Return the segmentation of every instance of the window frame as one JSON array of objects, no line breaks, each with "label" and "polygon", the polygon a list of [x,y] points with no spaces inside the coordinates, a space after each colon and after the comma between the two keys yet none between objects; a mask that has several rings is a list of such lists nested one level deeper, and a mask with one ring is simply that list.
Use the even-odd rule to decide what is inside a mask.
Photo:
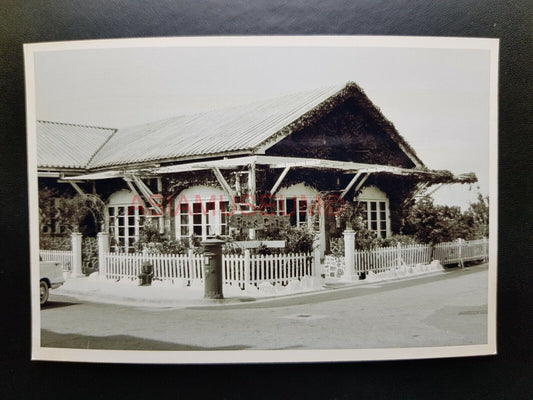
[{"label": "window frame", "polygon": [[[142,212],[139,207],[132,206],[131,204],[108,204],[106,210],[110,237],[111,235],[116,243],[110,246],[112,251],[129,253],[134,248],[133,245],[139,238],[140,230],[144,225],[149,217]],[[123,235],[120,234],[121,227],[123,230]],[[130,229],[133,229],[133,234],[130,233]],[[123,213],[119,215],[121,209]],[[123,220],[123,224],[120,224],[121,220]],[[131,215],[130,211],[134,211]],[[131,218],[133,218],[133,223],[132,223]],[[113,209],[112,213],[109,211]]]},{"label": "window frame", "polygon": [[[175,202],[175,210],[179,206],[179,211],[175,217],[175,225],[174,232],[176,240],[186,239],[190,238],[193,233],[198,237],[204,240],[218,236],[229,236],[229,232],[228,215],[223,215],[222,212],[229,213],[230,211],[229,206],[230,202],[226,195],[216,195],[214,201],[212,196],[207,196],[199,196],[200,202],[198,202],[198,197],[179,203],[180,196]],[[187,234],[182,234],[182,228],[186,228]],[[187,213],[182,213],[184,205],[187,209]],[[185,224],[181,219],[186,215],[187,216]],[[214,208],[210,209],[208,205],[214,203]],[[212,233],[208,232],[210,228],[214,229]],[[195,231],[194,227],[200,227],[200,229]],[[199,216],[201,218],[195,220],[195,216]]]},{"label": "window frame", "polygon": [[[380,238],[387,238],[391,236],[390,215],[390,205],[389,200],[386,194],[375,186],[371,186],[366,188],[353,200],[359,205],[364,205],[366,212],[366,216],[364,216],[364,220],[369,230],[376,232],[376,236]],[[373,218],[372,212],[376,212],[376,218]],[[383,202],[384,204],[384,210],[380,207]],[[375,210],[372,210],[372,205],[375,204]],[[372,227],[374,222],[376,227]],[[385,223],[385,228],[383,228],[383,223]],[[385,215],[383,220],[383,211]]]}]

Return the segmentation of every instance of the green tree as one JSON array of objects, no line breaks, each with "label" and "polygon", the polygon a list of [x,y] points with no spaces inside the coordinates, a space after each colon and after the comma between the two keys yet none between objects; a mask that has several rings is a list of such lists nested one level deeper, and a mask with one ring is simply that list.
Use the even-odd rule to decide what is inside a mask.
[{"label": "green tree", "polygon": [[455,240],[459,238],[464,238],[468,237],[470,230],[459,207],[442,205],[435,205],[431,197],[426,197],[417,201],[409,211],[403,222],[402,233],[413,236],[421,243],[433,244]]},{"label": "green tree", "polygon": [[56,205],[59,221],[66,226],[70,232],[79,232],[81,223],[88,215],[92,216],[94,221],[101,227],[104,222],[104,213],[105,205],[98,195],[91,194],[79,195],[79,194],[71,198],[60,198]]},{"label": "green tree", "polygon": [[489,196],[484,197],[480,192],[476,202],[470,204],[469,209],[464,214],[465,223],[469,226],[469,232],[465,239],[471,240],[480,239],[480,238],[489,237]]},{"label": "green tree", "polygon": [[[95,225],[93,229],[98,230],[104,225],[104,213],[105,205],[98,195],[90,194],[73,196],[67,193],[58,190],[54,188],[43,187],[39,189],[39,219],[41,227],[40,232],[40,246],[44,249],[62,249],[70,248],[70,240],[67,235],[74,232],[84,231],[84,225],[89,220]],[[50,229],[47,232],[42,228],[49,225]]]}]

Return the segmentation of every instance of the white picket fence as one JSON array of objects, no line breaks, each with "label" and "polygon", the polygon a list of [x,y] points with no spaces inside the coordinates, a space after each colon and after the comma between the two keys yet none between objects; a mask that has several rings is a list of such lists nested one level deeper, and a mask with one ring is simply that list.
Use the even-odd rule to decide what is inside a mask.
[{"label": "white picket fence", "polygon": [[73,260],[74,254],[73,256],[73,251],[46,250],[45,250],[39,250],[40,259],[44,261],[54,261],[62,263],[62,268],[65,273],[71,271]]},{"label": "white picket fence", "polygon": [[237,285],[243,289],[249,285],[257,286],[263,282],[269,282],[273,284],[286,285],[292,280],[298,280],[304,277],[313,275],[313,258],[310,254],[300,253],[279,254],[265,255],[251,255],[249,250],[245,250],[244,255],[223,255],[223,278],[225,284]]},{"label": "white picket fence", "polygon": [[[488,259],[489,243],[487,238],[478,240],[466,241],[460,239],[456,241],[437,244],[432,248],[428,245],[401,245],[377,248],[370,251],[354,251],[354,274],[366,273],[370,271],[377,273],[384,272],[402,266],[413,266],[419,264],[428,264],[433,260],[438,260],[443,265],[447,265],[457,263],[461,265],[468,261]],[[344,257],[338,258],[331,256],[326,256],[325,271],[325,277],[335,279],[342,278],[345,272]]]},{"label": "white picket fence", "polygon": [[193,254],[191,250],[188,254],[154,254],[132,253],[104,253],[105,267],[100,269],[100,274],[104,276],[108,279],[119,280],[125,278],[132,279],[136,279],[142,271],[142,264],[149,261],[153,266],[154,277],[163,280],[174,279],[199,280],[203,279],[203,258],[201,255]]},{"label": "white picket fence", "polygon": [[[244,254],[238,255],[223,255],[222,260],[223,283],[244,289],[249,285],[257,286],[262,282],[285,285],[292,280],[300,279],[305,276],[311,276],[313,272],[313,259],[311,255],[305,254],[251,255],[249,250],[245,250]],[[141,272],[143,262],[150,262],[153,266],[154,278],[163,280],[182,279],[186,280],[189,285],[203,281],[204,273],[204,257],[200,254],[194,254],[191,250],[186,254],[177,255],[167,254],[117,253],[104,253],[105,264],[104,268],[100,268],[100,274],[106,278],[116,280],[125,279],[136,279]]]},{"label": "white picket fence", "polygon": [[434,260],[439,260],[442,265],[446,265],[456,263],[462,264],[463,262],[484,259],[488,259],[488,239],[483,239],[471,241],[465,241],[461,239],[456,241],[441,243],[434,246],[433,249],[428,245],[414,244],[416,245],[401,245],[399,244],[395,247],[390,247],[378,248],[371,251],[354,251],[354,267],[356,273],[372,271],[376,273],[383,272],[402,265],[407,266],[413,266],[419,264],[427,264]]},{"label": "white picket fence", "polygon": [[466,241],[460,240],[453,242],[446,242],[435,245],[433,253],[433,258],[439,260],[443,265],[455,263],[462,263],[466,261],[469,261],[488,258],[488,239],[482,239],[471,241]]},{"label": "white picket fence", "polygon": [[377,248],[371,251],[354,251],[354,267],[356,273],[372,271],[376,273],[388,271],[394,266],[407,265],[426,264],[431,261],[431,250],[429,246],[418,244],[413,245],[407,245],[403,246],[399,245],[394,247],[385,247]]}]

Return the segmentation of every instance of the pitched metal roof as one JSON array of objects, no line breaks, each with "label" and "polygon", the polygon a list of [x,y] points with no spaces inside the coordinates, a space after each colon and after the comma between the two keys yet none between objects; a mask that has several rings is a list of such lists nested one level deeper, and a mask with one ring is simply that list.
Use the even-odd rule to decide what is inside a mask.
[{"label": "pitched metal roof", "polygon": [[231,155],[242,155],[259,154],[288,135],[316,121],[336,106],[351,96],[355,98],[377,123],[398,145],[405,154],[420,168],[423,164],[414,151],[354,82],[284,96],[240,106],[210,111],[192,115],[184,115],[117,130],[55,123],[39,122],[38,127],[38,142],[39,166],[102,168],[126,165]]},{"label": "pitched metal roof", "polygon": [[94,155],[116,131],[115,129],[103,128],[61,123],[44,121],[37,121],[37,163],[39,168],[86,168]]},{"label": "pitched metal roof", "polygon": [[345,84],[336,86],[294,94],[245,105],[186,116],[181,116],[118,130],[118,131],[96,155],[90,164],[92,168],[116,165],[168,160],[201,156],[248,153],[282,129],[344,88]]}]

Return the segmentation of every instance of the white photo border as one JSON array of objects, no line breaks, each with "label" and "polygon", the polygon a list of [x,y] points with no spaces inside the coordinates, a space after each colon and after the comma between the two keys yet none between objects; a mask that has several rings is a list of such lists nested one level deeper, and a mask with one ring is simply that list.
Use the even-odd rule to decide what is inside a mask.
[{"label": "white photo border", "polygon": [[[229,363],[323,362],[416,359],[493,355],[497,352],[496,339],[498,206],[498,86],[499,40],[484,38],[372,36],[277,36],[221,37],[183,37],[71,41],[25,44],[24,51],[26,94],[26,106],[29,209],[32,343],[31,360],[125,363],[189,364]],[[276,46],[293,47],[377,47],[487,50],[490,54],[490,77],[489,174],[490,222],[488,301],[487,344],[437,347],[361,349],[309,350],[249,350],[227,351],[172,351],[92,350],[41,347],[41,328],[39,296],[39,232],[37,170],[35,54],[41,52],[90,49],[117,49],[143,47],[223,47],[227,46],[272,47]]]}]

